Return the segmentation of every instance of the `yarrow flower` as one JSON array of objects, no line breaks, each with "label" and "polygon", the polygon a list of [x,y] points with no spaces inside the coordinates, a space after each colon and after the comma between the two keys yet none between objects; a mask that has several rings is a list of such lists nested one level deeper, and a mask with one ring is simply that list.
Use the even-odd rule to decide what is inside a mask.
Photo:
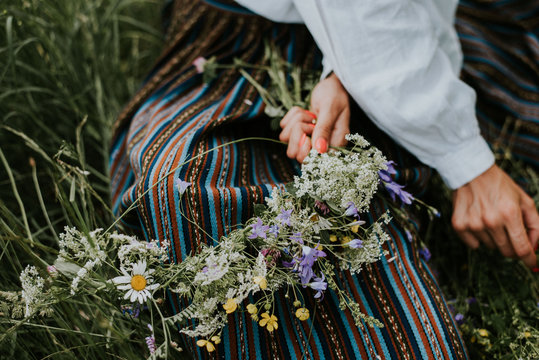
[{"label": "yarrow flower", "polygon": [[[151,291],[159,287],[159,283],[152,284],[153,280],[151,274],[155,271],[152,269],[146,271],[146,261],[139,261],[138,263],[133,265],[132,270],[130,275],[122,266],[120,269],[124,276],[115,277],[112,281],[116,285],[119,290],[128,290],[123,299],[129,299],[132,303],[138,300],[141,305],[150,298],[152,298]],[[118,285],[120,284],[126,284],[124,285]]]}]

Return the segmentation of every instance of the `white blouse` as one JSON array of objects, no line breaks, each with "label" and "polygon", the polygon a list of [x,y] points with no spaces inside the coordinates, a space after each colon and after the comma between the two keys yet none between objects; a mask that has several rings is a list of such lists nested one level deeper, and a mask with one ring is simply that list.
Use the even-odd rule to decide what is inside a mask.
[{"label": "white blouse", "polygon": [[324,55],[324,74],[332,69],[353,98],[379,127],[426,164],[436,169],[449,187],[454,189],[463,185],[482,173],[494,163],[494,157],[485,140],[481,137],[475,113],[476,92],[458,78],[462,62],[462,55],[457,35],[453,25],[457,0],[235,0],[240,4],[275,22],[305,23]]}]

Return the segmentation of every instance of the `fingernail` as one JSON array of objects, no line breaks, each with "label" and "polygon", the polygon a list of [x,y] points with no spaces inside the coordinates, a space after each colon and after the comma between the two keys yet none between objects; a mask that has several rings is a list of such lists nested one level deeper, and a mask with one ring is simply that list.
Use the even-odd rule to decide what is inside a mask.
[{"label": "fingernail", "polygon": [[307,137],[307,136],[304,132],[300,139],[299,143],[299,147],[301,148],[305,142]]},{"label": "fingernail", "polygon": [[531,270],[535,273],[538,273],[539,271],[539,267],[535,267]]},{"label": "fingernail", "polygon": [[308,110],[304,110],[306,114],[307,114],[313,118],[313,119],[317,119],[317,116],[312,112]]},{"label": "fingernail", "polygon": [[328,145],[327,140],[326,140],[323,138],[318,138],[316,141],[315,145],[316,149],[319,153],[324,153],[327,151]]},{"label": "fingernail", "polygon": [[313,128],[315,127],[315,124],[309,123],[308,125]]}]

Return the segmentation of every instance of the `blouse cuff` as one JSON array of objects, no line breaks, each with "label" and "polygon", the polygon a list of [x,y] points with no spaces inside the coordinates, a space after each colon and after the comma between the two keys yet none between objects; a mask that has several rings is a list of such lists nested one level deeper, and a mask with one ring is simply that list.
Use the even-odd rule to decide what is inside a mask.
[{"label": "blouse cuff", "polygon": [[456,189],[469,182],[487,170],[494,164],[495,158],[487,143],[482,136],[478,135],[472,139],[462,144],[453,151],[435,160],[435,167],[448,187],[452,189]]},{"label": "blouse cuff", "polygon": [[322,80],[326,78],[333,72],[333,68],[329,63],[329,62],[326,57],[323,57],[322,62],[322,66],[323,68],[322,73],[320,79]]}]

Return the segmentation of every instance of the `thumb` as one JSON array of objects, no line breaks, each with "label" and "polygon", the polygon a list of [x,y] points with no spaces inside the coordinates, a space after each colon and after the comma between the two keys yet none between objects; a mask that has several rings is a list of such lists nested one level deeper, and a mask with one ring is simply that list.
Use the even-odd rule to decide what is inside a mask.
[{"label": "thumb", "polygon": [[312,135],[312,143],[315,149],[320,153],[324,153],[328,150],[329,140],[331,136],[335,121],[337,117],[329,111],[327,110],[325,111],[321,111],[318,115],[317,122]]}]

